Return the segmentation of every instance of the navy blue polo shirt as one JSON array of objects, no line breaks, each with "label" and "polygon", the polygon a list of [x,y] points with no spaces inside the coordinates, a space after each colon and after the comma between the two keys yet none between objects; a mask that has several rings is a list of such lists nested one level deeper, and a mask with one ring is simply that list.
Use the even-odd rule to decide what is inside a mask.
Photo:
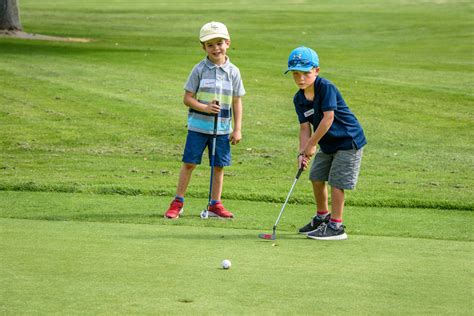
[{"label": "navy blue polo shirt", "polygon": [[330,111],[334,111],[334,120],[330,128],[319,142],[320,148],[324,153],[331,154],[339,150],[359,149],[363,147],[367,142],[362,128],[356,117],[349,108],[345,102],[341,94],[332,82],[318,76],[315,81],[314,86],[315,96],[313,101],[307,100],[304,95],[304,90],[299,90],[294,97],[294,105],[300,124],[308,122],[313,126],[313,130],[316,130],[323,117],[323,112]]}]

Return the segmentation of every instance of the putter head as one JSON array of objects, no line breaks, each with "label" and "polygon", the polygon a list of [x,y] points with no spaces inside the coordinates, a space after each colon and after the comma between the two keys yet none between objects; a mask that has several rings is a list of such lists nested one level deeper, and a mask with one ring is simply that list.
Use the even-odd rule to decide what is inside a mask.
[{"label": "putter head", "polygon": [[200,218],[203,219],[208,219],[209,217],[208,210],[206,209],[204,210],[200,213]]},{"label": "putter head", "polygon": [[259,234],[258,237],[262,239],[269,240],[274,240],[276,239],[276,235],[274,234],[269,234],[261,233],[263,234]]}]

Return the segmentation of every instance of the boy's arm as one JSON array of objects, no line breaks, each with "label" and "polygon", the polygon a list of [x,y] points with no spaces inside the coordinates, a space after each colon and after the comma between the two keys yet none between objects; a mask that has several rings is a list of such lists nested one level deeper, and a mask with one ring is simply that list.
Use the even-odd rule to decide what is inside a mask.
[{"label": "boy's arm", "polygon": [[241,131],[242,127],[242,112],[243,110],[242,101],[241,97],[237,96],[235,96],[234,95],[232,104],[233,112],[233,116],[234,126],[233,131],[230,136],[230,141],[232,145],[239,143],[242,137]]},{"label": "boy's arm", "polygon": [[214,99],[211,103],[212,104],[205,104],[198,101],[195,97],[194,93],[189,91],[185,91],[183,99],[183,103],[187,106],[190,107],[195,110],[198,111],[211,114],[218,114],[220,111],[220,107]]},{"label": "boy's arm", "polygon": [[304,150],[306,145],[311,137],[311,126],[309,122],[305,122],[305,123],[300,124],[299,138],[299,151],[301,154]]},{"label": "boy's arm", "polygon": [[305,169],[309,163],[309,159],[305,157],[303,153],[306,145],[311,137],[312,132],[311,130],[311,126],[309,122],[305,122],[305,123],[300,124],[299,139],[299,148],[298,163],[298,167],[299,169],[302,165]]},{"label": "boy's arm", "polygon": [[315,154],[316,150],[316,146],[319,142],[321,138],[325,135],[330,128],[334,120],[334,111],[327,111],[323,113],[323,117],[315,131],[313,135],[309,138],[305,144],[301,144],[304,146],[301,152],[305,157],[310,158]]}]

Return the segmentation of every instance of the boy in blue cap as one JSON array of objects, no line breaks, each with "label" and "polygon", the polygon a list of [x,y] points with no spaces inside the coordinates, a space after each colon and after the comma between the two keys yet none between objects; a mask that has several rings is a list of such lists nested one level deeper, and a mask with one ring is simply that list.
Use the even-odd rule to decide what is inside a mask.
[{"label": "boy in blue cap", "polygon": [[205,24],[200,31],[199,39],[202,47],[207,56],[193,68],[184,87],[184,104],[189,107],[188,118],[188,132],[176,194],[164,216],[169,219],[178,219],[184,210],[184,197],[193,171],[200,162],[205,148],[209,147],[209,157],[211,157],[211,146],[214,130],[214,117],[218,114],[215,156],[213,170],[211,200],[208,210],[208,217],[233,218],[233,213],[223,207],[221,199],[224,175],[224,167],[230,165],[231,161],[230,142],[233,146],[241,141],[242,114],[242,102],[241,98],[245,93],[239,69],[230,62],[227,52],[230,46],[230,37],[226,26],[222,23],[213,21]]},{"label": "boy in blue cap", "polygon": [[[347,239],[343,223],[344,197],[344,190],[350,190],[355,188],[360,168],[363,147],[367,142],[362,127],[355,116],[348,107],[340,93],[333,83],[319,76],[320,69],[318,54],[310,48],[302,46],[292,50],[288,59],[288,68],[285,73],[291,71],[295,82],[299,89],[295,95],[293,101],[300,125],[299,140],[298,166],[307,167],[311,158],[314,156],[314,160],[311,166],[309,177],[312,183],[313,191],[317,205],[316,214],[307,225],[299,229],[299,233],[304,234],[309,238],[321,240],[340,240]],[[331,186],[331,213],[328,206],[328,193],[326,182]],[[319,143],[319,149],[316,153],[316,147]]]}]

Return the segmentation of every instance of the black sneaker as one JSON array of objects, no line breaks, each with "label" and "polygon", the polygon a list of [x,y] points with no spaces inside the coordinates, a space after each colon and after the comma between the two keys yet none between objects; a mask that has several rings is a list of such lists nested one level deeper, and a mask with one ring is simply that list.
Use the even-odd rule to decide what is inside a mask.
[{"label": "black sneaker", "polygon": [[320,225],[324,223],[326,224],[328,223],[330,218],[330,214],[329,214],[323,219],[322,220],[317,217],[317,215],[313,216],[311,220],[308,224],[303,227],[299,229],[299,233],[302,234],[306,234],[314,232]]},{"label": "black sneaker", "polygon": [[347,235],[344,230],[345,226],[341,225],[339,229],[335,229],[330,225],[323,223],[314,232],[307,234],[307,237],[310,238],[320,240],[343,240],[347,239]]}]

